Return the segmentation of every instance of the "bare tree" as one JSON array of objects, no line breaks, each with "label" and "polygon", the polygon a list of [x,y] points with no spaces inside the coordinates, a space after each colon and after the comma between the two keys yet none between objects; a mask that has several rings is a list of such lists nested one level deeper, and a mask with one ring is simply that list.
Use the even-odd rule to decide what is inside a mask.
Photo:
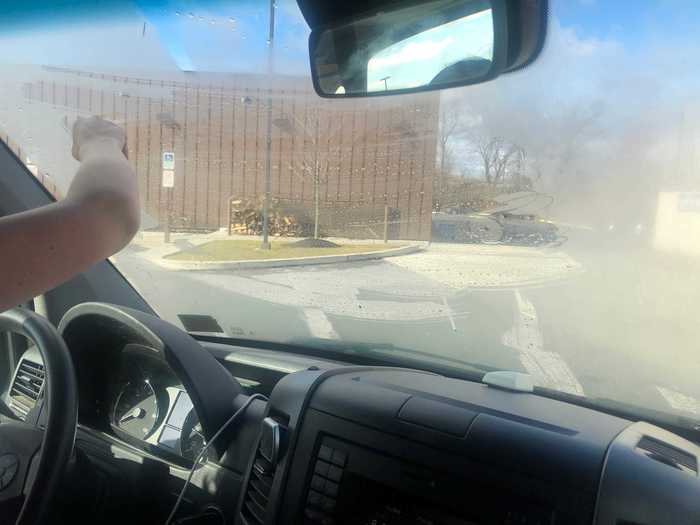
[{"label": "bare tree", "polygon": [[[591,143],[610,133],[600,118],[606,113],[606,105],[600,99],[580,98],[568,100],[563,96],[562,103],[553,105],[550,99],[541,97],[539,91],[513,98],[509,93],[513,88],[506,79],[505,83],[488,84],[484,89],[474,89],[463,103],[474,120],[473,132],[487,140],[472,139],[471,132],[467,138],[472,145],[497,137],[503,137],[516,144],[526,151],[525,171],[530,179],[542,189],[548,189],[557,192],[562,188],[562,181],[566,180],[569,185],[586,183],[591,179],[574,176],[578,168],[585,169],[591,154],[587,149]],[[483,171],[482,164],[474,148],[470,148],[471,162]]]},{"label": "bare tree", "polygon": [[600,117],[604,108],[599,102],[593,101],[588,104],[557,108],[557,112],[553,113],[531,107],[528,112],[506,111],[502,108],[497,112],[484,116],[484,121],[488,123],[488,137],[504,136],[527,152],[524,169],[527,174],[532,180],[550,187],[557,180],[559,185],[569,177],[573,177],[582,160],[588,157],[586,149],[591,140],[598,139],[607,131],[600,124]]},{"label": "bare tree", "polygon": [[326,152],[325,173],[322,174],[322,162],[320,153],[321,135],[320,130],[321,112],[320,108],[316,108],[310,114],[306,122],[302,122],[292,116],[284,115],[272,121],[280,130],[291,135],[296,133],[301,135],[305,143],[310,145],[310,149],[304,148],[303,158],[295,160],[293,171],[301,178],[310,180],[313,184],[314,190],[314,239],[319,239],[320,193],[322,175],[327,179],[329,162],[328,157],[331,152]]},{"label": "bare tree", "polygon": [[[310,181],[313,185],[314,191],[314,239],[319,238],[320,201],[321,184],[328,184],[331,170],[331,164],[342,152],[348,150],[352,155],[352,150],[362,137],[356,138],[349,144],[344,144],[340,138],[342,131],[342,119],[328,122],[329,117],[324,115],[324,107],[318,106],[314,108],[309,108],[304,122],[291,115],[284,114],[273,120],[273,124],[283,132],[291,135],[295,134],[304,140],[305,145],[300,157],[296,157],[290,168],[297,177]],[[322,120],[326,125],[321,128]]]},{"label": "bare tree", "polygon": [[438,133],[438,145],[440,158],[438,168],[435,172],[436,176],[436,188],[438,195],[442,195],[444,187],[445,180],[453,172],[455,167],[454,140],[460,135],[464,134],[467,129],[467,124],[464,111],[456,106],[451,105],[449,106],[441,106]]},{"label": "bare tree", "polygon": [[486,182],[494,186],[505,183],[509,177],[522,174],[525,162],[525,152],[521,147],[513,143],[502,137],[478,137],[473,140],[474,150],[480,160],[483,170],[483,174]]}]

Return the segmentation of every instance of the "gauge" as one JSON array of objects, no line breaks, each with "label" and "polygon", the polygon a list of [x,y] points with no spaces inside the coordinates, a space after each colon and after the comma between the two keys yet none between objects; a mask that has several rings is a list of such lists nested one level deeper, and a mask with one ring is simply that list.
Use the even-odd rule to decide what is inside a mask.
[{"label": "gauge", "polygon": [[[180,442],[180,452],[183,457],[189,460],[194,461],[202,451],[206,444],[202,428],[195,411],[191,410],[187,416],[183,425]],[[207,459],[206,456],[202,459]]]},{"label": "gauge", "polygon": [[126,383],[117,398],[113,415],[113,424],[121,430],[137,438],[144,440],[150,436],[156,429],[158,425],[159,411],[158,400],[154,389],[148,379],[133,379]]}]

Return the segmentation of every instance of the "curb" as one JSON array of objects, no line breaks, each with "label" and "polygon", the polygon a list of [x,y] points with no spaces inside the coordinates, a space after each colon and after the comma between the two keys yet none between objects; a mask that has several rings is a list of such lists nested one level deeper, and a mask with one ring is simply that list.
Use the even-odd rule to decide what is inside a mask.
[{"label": "curb", "polygon": [[164,268],[175,270],[223,270],[269,268],[315,265],[378,259],[415,253],[423,250],[423,246],[415,245],[384,250],[343,255],[334,255],[303,257],[290,259],[245,260],[235,261],[177,261],[159,258],[153,261]]}]

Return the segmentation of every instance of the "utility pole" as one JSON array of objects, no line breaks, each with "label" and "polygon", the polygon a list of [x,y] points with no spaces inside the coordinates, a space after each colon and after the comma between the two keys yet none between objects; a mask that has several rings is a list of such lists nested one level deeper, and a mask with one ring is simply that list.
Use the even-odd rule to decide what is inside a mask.
[{"label": "utility pole", "polygon": [[172,210],[172,197],[171,188],[165,188],[166,196],[166,215],[164,227],[164,243],[170,243],[170,233]]},{"label": "utility pole", "polygon": [[314,232],[314,239],[319,239],[319,222],[320,188],[319,189],[320,183],[318,169],[318,162],[316,162],[315,173],[315,178],[314,182],[315,192],[314,196],[315,204],[315,209]]},{"label": "utility pole", "polygon": [[267,42],[268,50],[268,95],[266,115],[266,152],[265,175],[265,189],[263,207],[263,240],[260,248],[268,251],[271,247],[269,240],[269,218],[271,194],[271,173],[272,139],[271,135],[272,129],[272,96],[271,92],[272,86],[271,77],[273,70],[273,54],[274,42],[275,20],[275,0],[270,0],[269,25],[269,33]]},{"label": "utility pole", "polygon": [[443,183],[445,172],[445,157],[446,141],[441,141],[441,149],[440,166],[440,170],[438,176],[438,197],[440,204],[442,200]]},{"label": "utility pole", "polygon": [[170,243],[170,235],[172,215],[172,191],[174,186],[175,174],[175,153],[172,151],[162,153],[162,175],[161,184],[165,192],[166,201],[165,206],[166,210],[166,214],[163,233],[164,233],[164,243]]},{"label": "utility pole", "polygon": [[388,204],[385,204],[384,209],[384,222],[383,237],[384,243],[388,243],[388,228],[389,212],[389,208]]},{"label": "utility pole", "polygon": [[384,82],[385,91],[388,91],[388,86],[387,82],[390,77],[391,79],[391,76],[387,76],[379,80]]},{"label": "utility pole", "polygon": [[320,131],[320,111],[318,111],[316,118],[315,141],[314,147],[315,151],[314,182],[314,186],[315,192],[314,191],[315,210],[314,233],[314,239],[319,239],[319,224],[320,192],[320,180],[318,150],[320,139],[319,133]]}]

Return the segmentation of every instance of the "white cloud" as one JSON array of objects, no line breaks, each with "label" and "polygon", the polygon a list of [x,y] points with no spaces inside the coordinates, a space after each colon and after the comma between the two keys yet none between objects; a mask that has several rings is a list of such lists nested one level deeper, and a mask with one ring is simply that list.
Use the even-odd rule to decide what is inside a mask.
[{"label": "white cloud", "polygon": [[395,53],[370,59],[368,66],[368,71],[374,71],[383,69],[389,67],[405,64],[415,64],[416,62],[430,60],[441,55],[445,49],[449,47],[454,41],[453,37],[449,36],[439,41],[430,41],[414,42],[408,43]]}]

